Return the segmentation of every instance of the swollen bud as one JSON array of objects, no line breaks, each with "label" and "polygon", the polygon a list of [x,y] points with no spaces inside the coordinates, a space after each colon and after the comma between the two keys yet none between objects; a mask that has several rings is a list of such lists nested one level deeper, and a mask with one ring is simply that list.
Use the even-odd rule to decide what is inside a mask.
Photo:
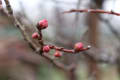
[{"label": "swollen bud", "polygon": [[63,54],[59,51],[56,51],[54,54],[55,57],[61,57],[62,55]]},{"label": "swollen bud", "polygon": [[44,20],[39,21],[37,27],[39,30],[44,29],[48,27],[48,21],[46,19],[42,19]]},{"label": "swollen bud", "polygon": [[40,35],[36,32],[35,31],[32,35],[33,40],[34,39],[37,39],[39,36]]},{"label": "swollen bud", "polygon": [[49,53],[48,52],[50,51],[50,47],[47,45],[43,47],[43,52]]},{"label": "swollen bud", "polygon": [[75,44],[74,47],[75,52],[78,52],[82,50],[83,48],[83,43],[79,42]]}]

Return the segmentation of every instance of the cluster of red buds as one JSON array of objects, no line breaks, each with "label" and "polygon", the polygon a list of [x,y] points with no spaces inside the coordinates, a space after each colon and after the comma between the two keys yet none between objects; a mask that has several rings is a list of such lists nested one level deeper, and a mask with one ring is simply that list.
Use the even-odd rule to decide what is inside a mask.
[{"label": "cluster of red buds", "polygon": [[89,46],[85,48],[84,47],[83,43],[81,42],[76,43],[73,48],[74,49],[68,50],[70,49],[66,49],[62,47],[58,47],[53,45],[44,44],[44,41],[42,39],[42,33],[41,32],[42,30],[47,28],[48,26],[48,22],[46,19],[42,20],[38,22],[36,28],[37,26],[38,32],[34,32],[32,35],[33,40],[34,39],[37,39],[41,41],[40,45],[42,43],[41,47],[42,45],[42,51],[44,54],[49,53],[52,48],[53,50],[54,48],[55,52],[53,55],[56,57],[61,57],[62,56],[62,52],[71,53],[76,53],[90,49],[90,46]]},{"label": "cluster of red buds", "polygon": [[[46,29],[48,26],[48,21],[46,19],[42,19],[44,20],[39,21],[37,25],[37,28],[40,32],[42,29]],[[33,40],[34,39],[38,39],[40,36],[38,32],[34,32],[32,35]]]}]

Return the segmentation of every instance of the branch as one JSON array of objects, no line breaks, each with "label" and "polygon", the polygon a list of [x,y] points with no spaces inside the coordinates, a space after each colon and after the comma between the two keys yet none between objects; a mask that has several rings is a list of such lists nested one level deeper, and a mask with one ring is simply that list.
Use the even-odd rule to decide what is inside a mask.
[{"label": "branch", "polygon": [[41,30],[39,34],[41,35],[41,39],[40,37],[39,39],[41,46],[37,46],[30,38],[27,34],[25,30],[25,26],[19,22],[15,16],[13,15],[13,11],[9,2],[9,0],[4,0],[7,8],[8,14],[9,17],[14,21],[15,25],[20,31],[24,38],[35,52],[43,55],[40,55],[46,59],[55,66],[55,67],[60,69],[64,71],[68,71],[74,68],[75,67],[67,67],[63,64],[56,61],[49,56],[45,54],[43,54],[43,50],[41,53],[41,47],[45,46],[44,45],[42,38],[42,35]]},{"label": "branch", "polygon": [[38,54],[49,61],[51,63],[57,68],[63,70],[65,72],[71,73],[70,74],[72,80],[75,79],[73,80],[77,79],[75,78],[76,76],[74,70],[75,72],[76,65],[65,66],[64,64],[59,62],[52,58],[47,54],[46,55],[45,51],[49,51],[49,49],[54,49],[56,51],[54,56],[56,57],[60,57],[62,55],[58,54],[61,50],[61,52],[73,53],[77,53],[90,49],[90,46],[89,46],[86,48],[84,48],[82,43],[79,43],[75,44],[75,45],[74,49],[68,50],[70,49],[66,49],[62,47],[58,47],[53,45],[50,45],[46,47],[45,43],[44,42],[42,34],[42,30],[48,27],[48,23],[47,20],[43,20],[38,23],[36,27],[37,28],[37,32],[33,33],[32,37],[33,39],[35,38],[38,42],[40,46],[39,46],[35,43],[34,43],[27,33],[26,30],[25,26],[21,23],[17,19],[13,14],[13,11],[9,2],[9,0],[4,0],[5,2],[8,13],[8,15],[15,24],[16,26],[20,31],[24,38],[28,43],[33,50]]},{"label": "branch", "polygon": [[120,16],[120,13],[119,13],[112,11],[107,11],[99,9],[78,9],[80,10],[74,9],[72,9],[68,11],[64,11],[63,13],[71,13],[75,12],[86,13],[93,13],[106,14],[110,14],[118,16]]},{"label": "branch", "polygon": [[2,0],[0,0],[0,11],[2,8]]},{"label": "branch", "polygon": [[[56,50],[68,53],[72,53],[72,54],[76,53],[74,49],[66,49],[63,47],[58,47],[54,45],[49,45],[51,49],[55,49]],[[79,52],[85,51],[91,48],[91,46],[87,46],[86,48],[82,48]]]}]

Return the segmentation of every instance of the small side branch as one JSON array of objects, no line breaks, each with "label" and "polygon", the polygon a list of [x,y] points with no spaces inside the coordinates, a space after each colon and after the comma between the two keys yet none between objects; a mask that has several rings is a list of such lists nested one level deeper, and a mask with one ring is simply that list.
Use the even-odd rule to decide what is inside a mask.
[{"label": "small side branch", "polygon": [[64,11],[63,13],[71,13],[75,12],[86,13],[93,13],[106,14],[110,14],[118,16],[120,16],[120,13],[119,13],[112,11],[107,11],[99,9],[78,9],[80,10],[74,9],[72,9],[68,11]]}]

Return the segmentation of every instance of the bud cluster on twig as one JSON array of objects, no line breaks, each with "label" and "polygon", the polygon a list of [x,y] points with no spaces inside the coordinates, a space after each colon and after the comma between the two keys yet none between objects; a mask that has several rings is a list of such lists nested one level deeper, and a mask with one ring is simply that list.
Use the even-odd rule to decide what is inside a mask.
[{"label": "bud cluster on twig", "polygon": [[36,28],[37,26],[38,32],[34,32],[32,35],[33,40],[34,39],[38,39],[40,43],[42,48],[41,49],[42,53],[40,54],[45,53],[51,52],[49,51],[52,49],[56,50],[55,51],[54,56],[57,57],[61,57],[62,55],[61,51],[62,52],[71,53],[76,53],[84,51],[90,49],[90,46],[89,46],[85,48],[82,42],[79,42],[74,45],[73,49],[69,50],[71,49],[66,49],[62,47],[58,47],[54,45],[44,44],[44,40],[42,38],[42,30],[47,28],[48,26],[48,21],[46,19],[42,19],[44,20],[41,20],[38,22]]},{"label": "bud cluster on twig", "polygon": [[[64,71],[68,71],[72,74],[74,74],[74,71],[76,67],[76,65],[73,65],[71,68],[71,65],[66,67],[63,63],[61,63],[50,57],[48,53],[52,50],[56,51],[55,52],[53,55],[53,56],[58,58],[62,56],[63,56],[62,53],[63,52],[67,53],[76,54],[80,52],[85,51],[91,48],[92,47],[88,45],[87,47],[84,47],[84,44],[82,42],[78,42],[74,44],[73,49],[67,49],[63,47],[59,47],[55,45],[45,44],[44,40],[43,39],[42,30],[46,29],[48,26],[48,21],[45,19],[38,22],[36,27],[37,29],[37,31],[32,34],[32,38],[38,41],[40,45],[41,46],[37,46],[36,43],[33,42],[25,30],[25,26],[21,23],[17,19],[13,14],[13,11],[11,6],[9,2],[9,0],[4,0],[6,5],[6,8],[8,12],[7,14],[10,14],[7,16],[10,16],[13,20],[16,26],[20,31],[26,41],[28,42],[32,49],[36,51],[36,53],[42,54],[41,55],[42,57],[46,59],[55,66],[55,67],[60,69]],[[71,10],[63,12],[66,13],[79,12],[94,13],[111,14],[113,15],[120,16],[120,13],[118,13],[111,11],[106,11],[98,9],[83,9],[79,10],[73,9]],[[0,7],[2,7],[1,4],[2,6],[2,1],[0,0]],[[88,56],[89,56],[89,54],[85,54]],[[94,58],[93,56],[92,58]]]}]

